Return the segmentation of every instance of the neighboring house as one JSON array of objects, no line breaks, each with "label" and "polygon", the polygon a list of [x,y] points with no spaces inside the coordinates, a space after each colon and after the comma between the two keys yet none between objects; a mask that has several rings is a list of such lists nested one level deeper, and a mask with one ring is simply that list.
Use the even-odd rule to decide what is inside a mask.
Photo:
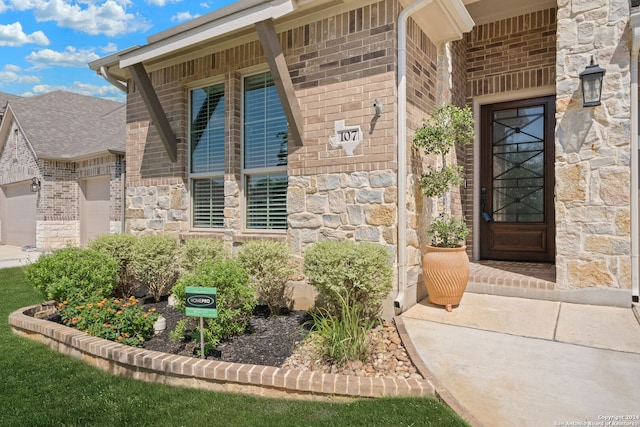
[{"label": "neighboring house", "polygon": [[[204,235],[224,239],[231,247],[254,238],[286,239],[294,253],[301,255],[307,246],[322,239],[350,239],[387,245],[397,268],[391,301],[402,311],[424,296],[420,265],[421,251],[428,242],[425,230],[436,211],[436,201],[423,198],[417,184],[420,173],[438,159],[422,158],[411,146],[413,132],[435,106],[448,102],[471,105],[476,118],[477,140],[457,152],[457,161],[466,166],[466,183],[452,198],[453,211],[466,217],[473,230],[468,242],[471,259],[556,263],[556,282],[532,289],[528,283],[480,286],[481,291],[579,302],[628,306],[638,294],[637,62],[640,45],[640,13],[626,0],[379,0],[245,0],[149,37],[145,46],[131,48],[92,62],[89,66],[127,93],[127,168],[126,229],[132,233],[171,233],[185,238]],[[600,106],[583,108],[579,76],[593,56],[606,71]],[[492,223],[480,220],[484,212],[493,218]]]},{"label": "neighboring house", "polygon": [[0,93],[0,242],[7,245],[28,246],[43,250],[59,248],[69,245],[84,245],[93,237],[100,234],[120,232],[122,228],[122,201],[126,106],[112,101],[59,91],[31,97],[22,97]]}]

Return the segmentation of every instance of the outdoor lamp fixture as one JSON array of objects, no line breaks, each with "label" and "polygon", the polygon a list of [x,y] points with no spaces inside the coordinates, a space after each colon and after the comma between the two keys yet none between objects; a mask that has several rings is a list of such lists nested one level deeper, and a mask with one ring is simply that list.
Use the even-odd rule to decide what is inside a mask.
[{"label": "outdoor lamp fixture", "polygon": [[583,95],[583,107],[589,107],[601,105],[602,82],[606,71],[597,64],[594,63],[594,57],[592,54],[590,65],[587,66],[584,71],[580,73],[579,77],[580,77]]},{"label": "outdoor lamp fixture", "polygon": [[33,177],[32,179],[32,183],[30,184],[30,188],[31,192],[38,192],[40,189],[41,184],[39,179],[37,177]]}]

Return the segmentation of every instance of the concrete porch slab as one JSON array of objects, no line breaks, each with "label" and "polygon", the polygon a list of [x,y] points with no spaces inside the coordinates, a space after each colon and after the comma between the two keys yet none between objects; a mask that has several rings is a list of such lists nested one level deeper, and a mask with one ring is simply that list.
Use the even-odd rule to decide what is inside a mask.
[{"label": "concrete porch slab", "polygon": [[587,306],[579,304],[562,303],[558,320],[558,325],[556,333],[556,341],[577,344],[592,347],[640,354],[640,327],[632,309],[606,306]]},{"label": "concrete porch slab", "polygon": [[614,415],[638,415],[638,398],[640,391],[637,369],[640,364],[640,354],[612,351],[539,339],[535,339],[411,318],[403,314],[402,319],[405,328],[422,361],[431,373],[455,400],[479,421],[478,425],[489,427],[516,426],[529,427],[569,425],[602,425],[603,417]]},{"label": "concrete porch slab", "polygon": [[424,299],[401,315],[406,318],[421,319],[441,323],[503,333],[512,335],[553,340],[560,306],[560,302],[468,293],[465,293],[460,305],[451,312],[447,312],[442,306],[428,304]]}]

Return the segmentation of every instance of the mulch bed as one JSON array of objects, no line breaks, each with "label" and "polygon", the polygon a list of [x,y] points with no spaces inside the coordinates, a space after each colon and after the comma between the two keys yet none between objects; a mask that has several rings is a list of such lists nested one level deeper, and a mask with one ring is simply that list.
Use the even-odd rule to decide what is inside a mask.
[{"label": "mulch bed", "polygon": [[[282,315],[269,315],[269,310],[264,306],[258,306],[255,310],[245,334],[233,338],[222,342],[213,350],[208,353],[206,358],[230,362],[280,367],[293,352],[298,344],[304,339],[308,332],[306,323],[311,317],[304,311],[290,311]],[[167,325],[165,330],[146,342],[143,348],[151,350],[174,354],[197,357],[196,350],[200,350],[199,335],[196,341],[188,339],[177,342],[172,341],[169,334],[175,327],[178,321],[186,317],[184,313],[169,306],[166,299],[156,302],[151,298],[144,298],[145,308],[153,308],[165,318]],[[199,318],[193,318],[194,322],[199,322]]]}]

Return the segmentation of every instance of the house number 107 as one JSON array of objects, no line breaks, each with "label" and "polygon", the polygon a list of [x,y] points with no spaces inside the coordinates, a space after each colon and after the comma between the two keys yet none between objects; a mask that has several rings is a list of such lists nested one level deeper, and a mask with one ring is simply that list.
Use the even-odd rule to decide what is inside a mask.
[{"label": "house number 107", "polygon": [[359,132],[357,128],[352,130],[347,130],[339,132],[340,136],[340,142],[357,141]]}]

